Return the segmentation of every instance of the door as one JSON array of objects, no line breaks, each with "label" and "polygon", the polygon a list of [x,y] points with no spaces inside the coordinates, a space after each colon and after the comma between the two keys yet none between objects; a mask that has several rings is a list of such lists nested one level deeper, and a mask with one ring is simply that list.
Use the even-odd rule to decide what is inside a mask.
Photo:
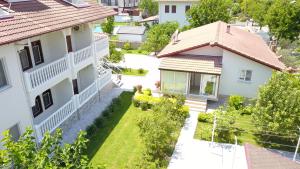
[{"label": "door", "polygon": [[68,52],[69,53],[73,51],[72,48],[72,42],[71,37],[72,36],[68,35],[66,37],[67,48]]},{"label": "door", "polygon": [[217,95],[218,77],[217,75],[203,74],[202,73],[201,79],[201,83],[200,94],[208,97],[216,97]]},{"label": "door", "polygon": [[201,74],[199,73],[192,73],[190,74],[189,89],[189,94],[196,95],[200,95],[200,88]]}]

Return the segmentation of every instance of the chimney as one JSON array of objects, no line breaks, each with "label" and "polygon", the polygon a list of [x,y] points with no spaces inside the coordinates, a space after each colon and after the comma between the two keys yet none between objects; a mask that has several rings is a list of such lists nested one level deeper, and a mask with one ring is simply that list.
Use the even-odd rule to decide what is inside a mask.
[{"label": "chimney", "polygon": [[227,28],[226,33],[230,33],[230,30],[231,26],[229,25],[227,25]]}]

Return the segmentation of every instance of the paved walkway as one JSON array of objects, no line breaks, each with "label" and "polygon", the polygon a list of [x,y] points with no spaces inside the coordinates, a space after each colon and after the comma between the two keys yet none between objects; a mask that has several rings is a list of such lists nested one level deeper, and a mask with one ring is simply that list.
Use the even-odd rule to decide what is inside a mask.
[{"label": "paved walkway", "polygon": [[77,121],[73,124],[72,125],[69,130],[65,131],[63,134],[63,138],[64,142],[71,143],[76,139],[78,134],[81,130],[85,130],[88,126],[92,124],[95,119],[100,116],[103,110],[111,103],[112,99],[117,97],[125,90],[118,88],[114,88],[109,92],[108,92],[101,96],[101,99],[97,103],[90,107],[89,112],[87,112],[86,116],[82,117],[81,118],[81,119]]},{"label": "paved walkway", "polygon": [[[170,162],[168,169],[247,169],[247,165],[243,146],[237,146],[235,149],[235,146],[230,144],[223,144],[217,143],[211,144],[211,142],[199,140],[194,139],[194,133],[196,129],[198,113],[196,112],[190,112],[190,117],[187,119],[185,124],[181,131],[180,135]],[[235,157],[233,156],[235,152]]]}]

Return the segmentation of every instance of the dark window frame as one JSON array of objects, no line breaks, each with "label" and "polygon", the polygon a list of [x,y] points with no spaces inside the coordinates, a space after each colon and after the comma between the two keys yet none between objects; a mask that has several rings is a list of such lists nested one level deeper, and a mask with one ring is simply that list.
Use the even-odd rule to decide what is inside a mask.
[{"label": "dark window frame", "polygon": [[176,5],[172,5],[172,13],[176,13],[176,7],[177,9]]},{"label": "dark window frame", "polygon": [[[44,60],[42,48],[40,40],[36,40],[38,41],[31,42],[32,48],[34,59],[35,65],[38,65],[44,63]],[[40,59],[40,61],[38,61],[36,60],[37,56],[36,58],[34,50],[35,47],[39,47],[38,48],[39,51],[38,51]]]},{"label": "dark window frame", "polygon": [[[23,48],[25,49],[20,50],[19,53],[20,60],[23,72],[24,71],[25,71],[32,68],[33,67],[30,53],[29,49],[30,48],[26,46],[26,47]],[[29,64],[29,66],[28,67],[24,67],[24,66],[22,62],[22,58],[21,57],[23,56],[20,55],[23,50],[24,52],[25,50],[26,54]]]},{"label": "dark window frame", "polygon": [[68,53],[73,52],[72,40],[71,35],[67,35],[66,38],[67,47]]},{"label": "dark window frame", "polygon": [[[50,89],[46,90],[46,91],[42,93],[43,102],[45,110],[46,109],[47,109],[53,105],[53,99],[52,94]],[[49,95],[49,99],[50,103],[49,101],[50,104],[46,105],[45,101],[45,97],[48,97]]]},{"label": "dark window frame", "polygon": [[[43,111],[41,100],[40,96],[37,96],[35,99],[35,106],[32,107],[32,110],[34,118],[41,114]],[[40,109],[37,109],[38,108]]]},{"label": "dark window frame", "polygon": [[170,6],[169,5],[165,5],[165,13],[170,13]]},{"label": "dark window frame", "polygon": [[190,11],[191,6],[190,5],[186,5],[185,7],[185,11],[186,13],[189,9]]},{"label": "dark window frame", "polygon": [[[3,74],[4,79],[1,80],[5,80],[4,81],[3,85],[0,85],[0,90],[8,86],[9,86],[8,75],[7,76],[6,66],[4,62],[4,59],[0,58],[0,64],[2,68]],[[0,77],[1,79],[1,75]]]}]

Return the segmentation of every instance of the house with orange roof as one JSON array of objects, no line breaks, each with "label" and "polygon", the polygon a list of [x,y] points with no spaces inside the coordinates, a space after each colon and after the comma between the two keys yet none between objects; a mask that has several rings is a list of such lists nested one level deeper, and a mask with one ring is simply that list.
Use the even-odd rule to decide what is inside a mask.
[{"label": "house with orange roof", "polygon": [[108,38],[106,35],[97,35],[93,33],[94,26],[95,21],[99,22],[103,21],[106,17],[115,15],[115,11],[89,0],[0,0],[0,117],[0,133],[8,129],[15,140],[24,132],[26,127],[30,126],[34,129],[36,138],[40,141],[46,131],[53,132],[57,127],[66,128],[80,116],[84,116],[89,106],[99,97],[99,93],[103,88],[111,83],[111,70],[103,68],[98,61],[109,53]]},{"label": "house with orange roof", "polygon": [[171,41],[158,55],[161,61],[159,68],[161,73],[161,90],[164,92],[171,92],[184,94],[188,96],[197,97],[212,100],[218,100],[220,96],[239,95],[249,98],[257,97],[257,93],[260,86],[266,83],[271,76],[273,71],[281,71],[285,69],[285,65],[280,61],[276,55],[259,36],[232,26],[226,23],[219,21],[180,33],[174,33]]}]

